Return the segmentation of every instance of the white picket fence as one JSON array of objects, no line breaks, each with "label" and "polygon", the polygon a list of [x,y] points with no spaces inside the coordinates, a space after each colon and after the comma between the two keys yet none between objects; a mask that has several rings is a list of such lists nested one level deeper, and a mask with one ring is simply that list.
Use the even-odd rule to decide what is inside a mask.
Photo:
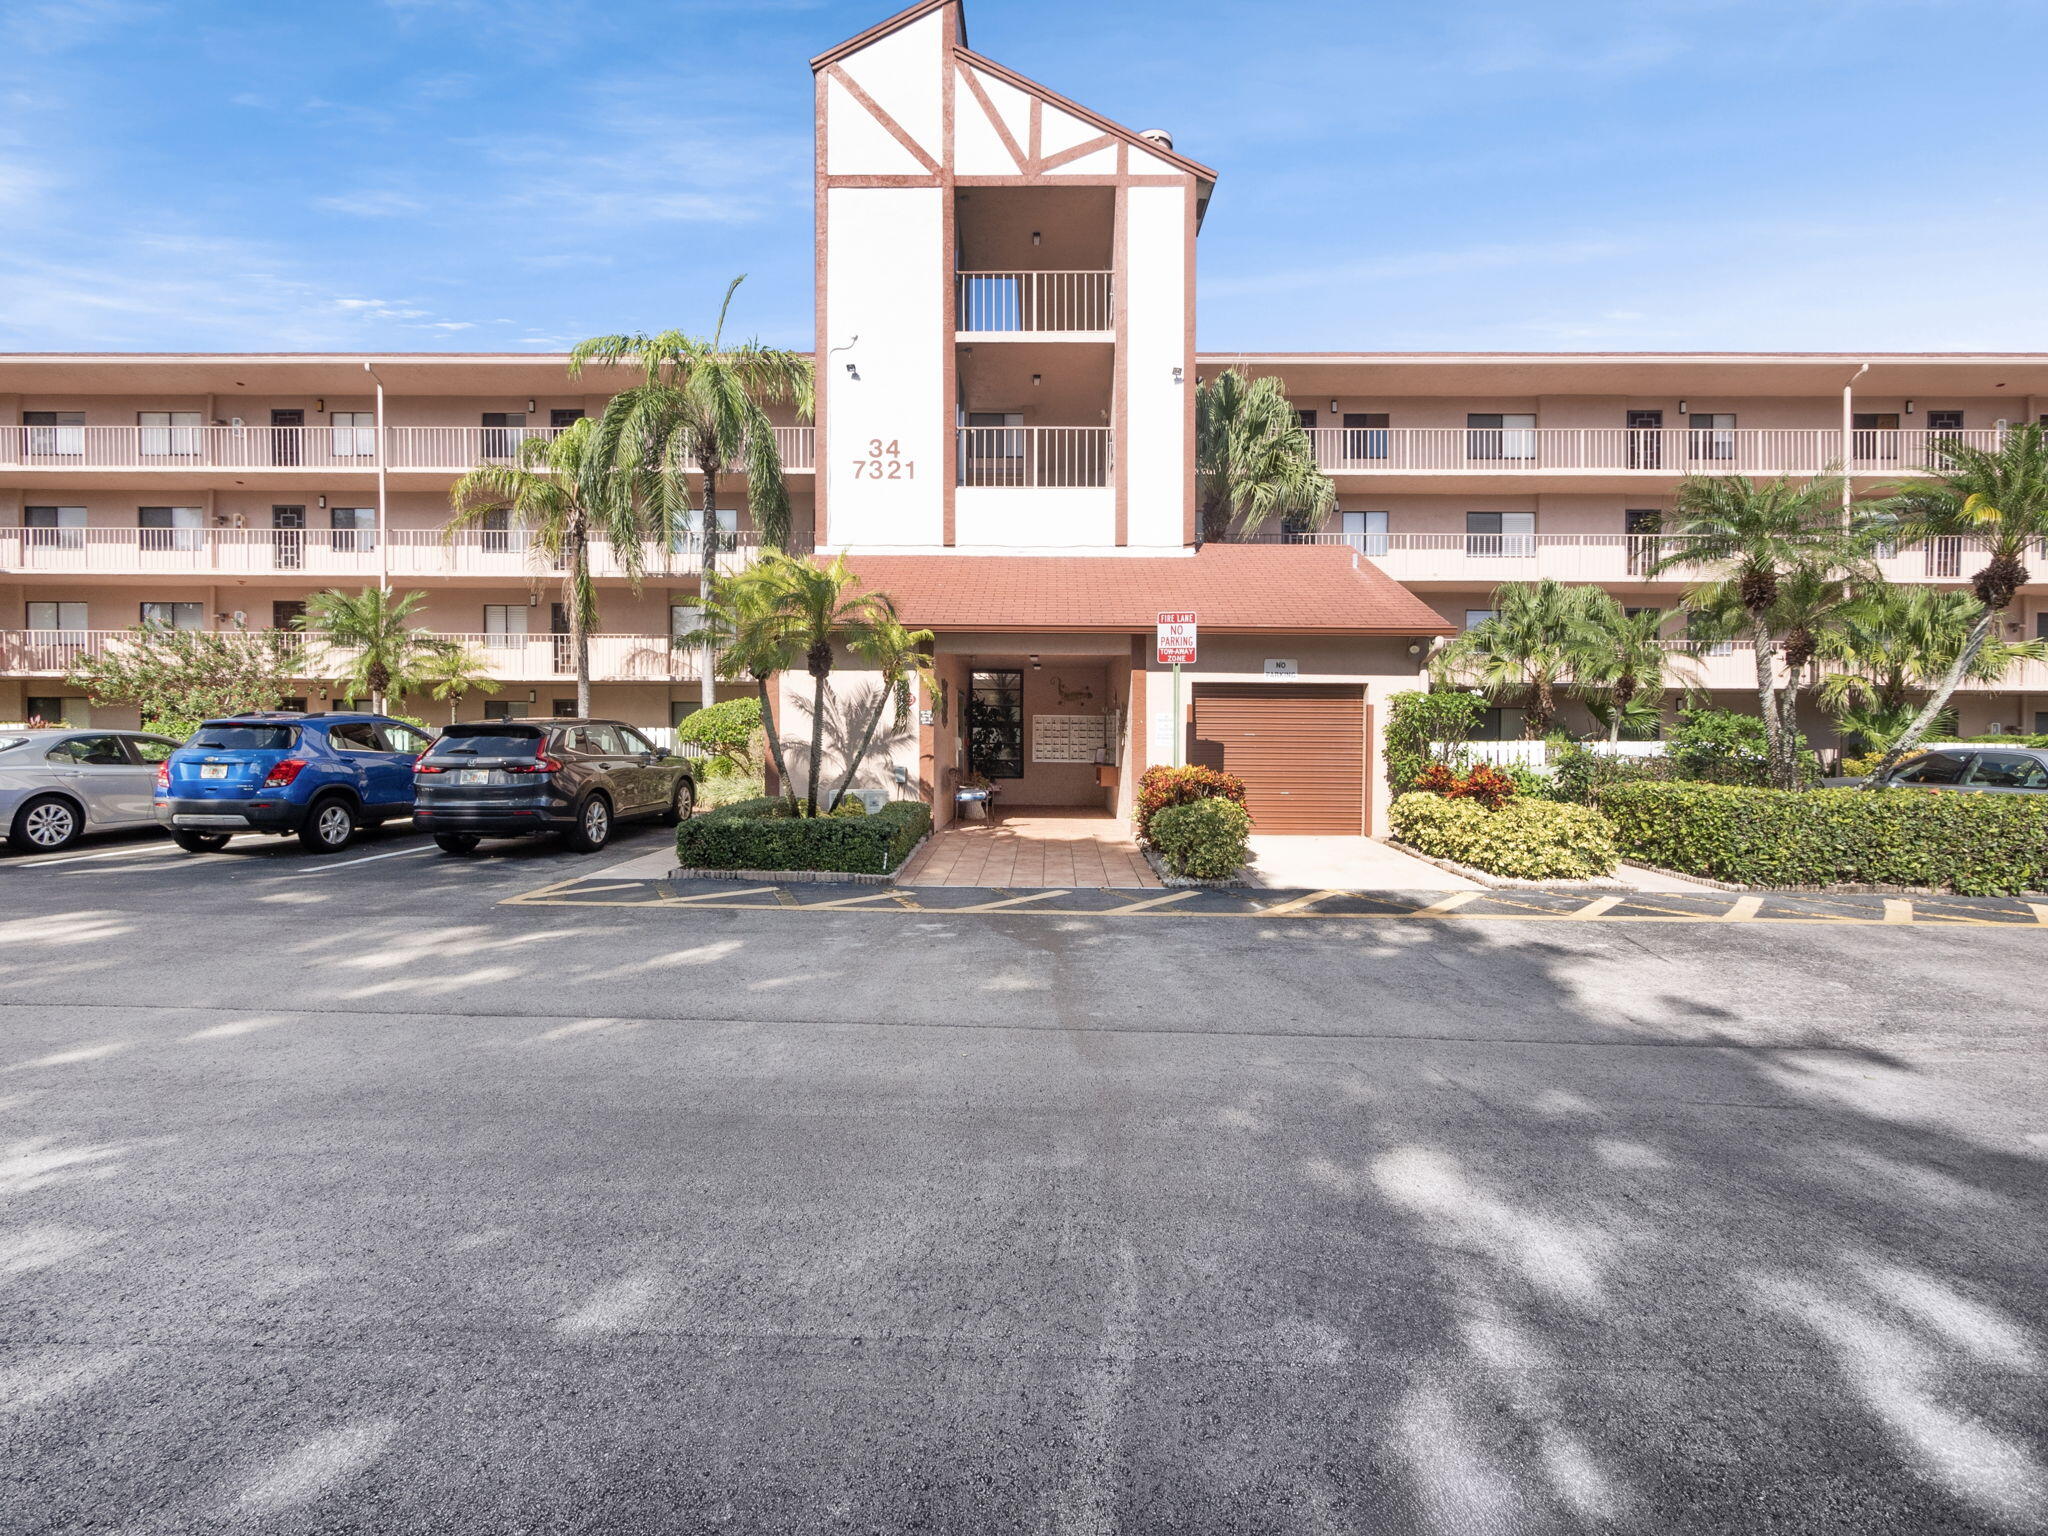
[{"label": "white picket fence", "polygon": [[[1467,763],[1486,763],[1499,767],[1512,766],[1538,771],[1546,771],[1546,743],[1540,740],[1510,740],[1506,741],[1469,741],[1461,744],[1437,743],[1432,745],[1432,756],[1441,759],[1460,752]],[[1666,753],[1666,742],[1653,740],[1623,741],[1590,740],[1580,744],[1596,754],[1620,756],[1660,756]]]}]

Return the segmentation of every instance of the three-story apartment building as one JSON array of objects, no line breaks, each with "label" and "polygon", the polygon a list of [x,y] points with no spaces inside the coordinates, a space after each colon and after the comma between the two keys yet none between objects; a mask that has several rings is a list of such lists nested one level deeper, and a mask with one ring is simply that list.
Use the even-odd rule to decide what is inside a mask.
[{"label": "three-story apartment building", "polygon": [[[1675,487],[1686,474],[1806,475],[1845,464],[1862,490],[1910,475],[1937,436],[1981,440],[2048,411],[2048,356],[1200,354],[1195,347],[1195,248],[1217,177],[1160,131],[1131,131],[971,50],[959,0],[926,0],[815,59],[817,419],[779,427],[801,546],[847,554],[859,575],[937,637],[936,676],[868,769],[870,782],[934,798],[943,819],[962,776],[987,774],[1010,804],[1128,808],[1136,771],[1175,758],[1222,763],[1248,776],[1262,830],[1343,833],[1376,828],[1376,716],[1388,693],[1415,686],[1430,645],[1483,616],[1499,582],[1545,576],[1603,584],[1633,606],[1671,609],[1695,573],[1658,571]],[[0,358],[0,717],[124,718],[65,689],[69,661],[139,623],[285,630],[313,591],[380,583],[426,594],[421,621],[487,655],[503,691],[467,700],[463,713],[565,710],[573,689],[552,571],[510,522],[446,533],[448,487],[466,470],[599,409],[624,375],[568,376],[563,356],[17,356]],[[1197,380],[1226,366],[1282,378],[1339,492],[1341,511],[1320,531],[1269,526],[1250,541],[1200,544],[1195,521],[1194,402]],[[596,709],[651,727],[668,725],[704,697],[700,655],[671,641],[693,625],[704,547],[688,534],[642,553],[645,578],[628,583],[614,551],[598,549],[603,631],[592,643]],[[1963,700],[1965,727],[2033,727],[2048,710],[2048,670],[2030,667]],[[1890,553],[1891,578],[1959,587],[1975,568],[1969,547],[1950,541]],[[1200,653],[1177,687],[1152,647],[1159,612],[1197,613]],[[828,695],[824,751],[835,756],[876,679],[847,666]],[[1752,659],[1733,645],[1701,659],[1701,684],[1736,701],[1751,690]],[[809,678],[789,679],[778,704],[799,772],[810,734]],[[736,475],[730,505],[708,512],[742,562],[755,546]],[[2048,633],[2048,585],[2031,586],[2015,612],[2015,634]],[[312,708],[334,693],[313,653],[301,686]]]}]

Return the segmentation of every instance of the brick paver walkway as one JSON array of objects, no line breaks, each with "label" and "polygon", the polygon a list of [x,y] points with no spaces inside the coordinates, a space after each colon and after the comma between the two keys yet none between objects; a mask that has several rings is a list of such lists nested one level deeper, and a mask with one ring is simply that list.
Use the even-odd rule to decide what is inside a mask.
[{"label": "brick paver walkway", "polygon": [[1021,809],[985,822],[957,822],[934,836],[898,877],[898,884],[994,887],[1155,887],[1161,884],[1132,840],[1127,822],[1093,812]]}]

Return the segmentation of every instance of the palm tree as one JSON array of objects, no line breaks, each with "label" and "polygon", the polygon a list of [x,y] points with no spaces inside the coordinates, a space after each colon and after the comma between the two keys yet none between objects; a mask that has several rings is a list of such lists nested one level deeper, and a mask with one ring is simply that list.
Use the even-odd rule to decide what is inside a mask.
[{"label": "palm tree", "polygon": [[[805,814],[817,815],[827,683],[840,647],[865,655],[888,655],[892,647],[906,644],[891,601],[884,595],[865,591],[841,554],[825,565],[773,551],[747,573],[743,590],[759,587],[738,609],[731,646],[761,661],[774,657],[801,658],[814,683]],[[925,634],[921,630],[910,637],[913,644]]]},{"label": "palm tree", "polygon": [[[617,415],[607,410],[598,453],[609,462],[664,475],[695,468],[700,484],[704,591],[708,597],[716,578],[721,478],[731,464],[745,468],[750,516],[767,546],[786,551],[790,537],[790,499],[767,406],[789,402],[802,419],[814,412],[815,383],[812,359],[806,354],[763,346],[757,340],[727,345],[722,335],[733,296],[745,275],[729,284],[713,334],[707,339],[672,330],[653,335],[617,334],[588,338],[570,351],[569,374],[576,378],[585,366],[626,363],[640,368],[643,381],[616,396]],[[715,664],[703,668],[703,703],[715,702]]]},{"label": "palm tree", "polygon": [[910,715],[914,680],[929,680],[933,674],[933,660],[928,648],[936,641],[932,630],[910,629],[900,623],[892,612],[876,621],[864,636],[852,643],[856,653],[882,674],[872,706],[848,757],[841,778],[825,802],[828,810],[835,808],[853,783],[860,765],[868,752],[886,706],[893,700],[895,726],[899,729]]},{"label": "palm tree", "polygon": [[1205,541],[1223,541],[1235,523],[1241,536],[1248,536],[1274,515],[1297,518],[1312,527],[1319,527],[1337,505],[1334,483],[1317,465],[1312,444],[1278,377],[1266,376],[1250,380],[1228,368],[1196,388],[1196,471],[1200,534]]},{"label": "palm tree", "polygon": [[2019,589],[2031,579],[2025,562],[2029,547],[2048,537],[2048,436],[2039,422],[2009,430],[1995,449],[1984,449],[1946,438],[1933,440],[1929,481],[1897,493],[1885,505],[1904,535],[1928,538],[1971,537],[1986,540],[1988,558],[1969,583],[1978,608],[1962,644],[1912,722],[1889,746],[1876,772],[1880,776],[1917,744],[1973,668]]},{"label": "palm tree", "polygon": [[794,792],[785,761],[771,694],[772,678],[798,664],[803,655],[792,630],[779,621],[780,590],[773,556],[724,580],[701,601],[699,626],[677,638],[678,645],[708,646],[715,640],[723,642],[716,660],[723,676],[750,678],[756,688],[768,753],[784,795],[793,798]]},{"label": "palm tree", "polygon": [[[1921,707],[1914,700],[1931,694],[1965,648],[1981,606],[1974,593],[1884,584],[1869,588],[1844,610],[1837,625],[1821,638],[1819,658],[1840,668],[1822,676],[1818,697],[1845,737],[1859,738],[1866,750],[1888,746],[1910,727]],[[1988,638],[1965,668],[1962,681],[1993,685],[2018,661],[2048,658],[2048,641],[2007,642]]]},{"label": "palm tree", "polygon": [[[552,438],[528,438],[521,443],[518,463],[486,465],[469,471],[449,490],[453,514],[444,530],[448,537],[495,512],[511,512],[529,531],[534,560],[560,570],[562,594],[570,628],[579,715],[590,715],[589,635],[599,618],[596,590],[591,577],[589,547],[594,538],[608,540],[615,560],[637,589],[644,567],[643,545],[651,515],[657,524],[668,494],[657,471],[617,470],[597,450],[602,424],[584,418]],[[603,413],[607,421],[619,410],[616,400]]]},{"label": "palm tree", "polygon": [[1757,691],[1772,781],[1786,788],[1796,783],[1797,767],[1778,691],[1777,669],[1783,640],[1780,587],[1798,572],[1809,571],[1823,577],[1876,575],[1867,557],[1868,537],[1860,531],[1863,509],[1851,506],[1844,518],[1844,481],[1827,474],[1800,483],[1781,478],[1760,482],[1742,476],[1687,477],[1676,493],[1674,545],[1655,560],[1647,574],[1655,575],[1678,566],[1719,566],[1724,577],[1688,596],[1689,609],[1739,613],[1754,647]]},{"label": "palm tree", "polygon": [[[1800,736],[1797,716],[1800,697],[1813,687],[1812,672],[1815,661],[1865,591],[1883,584],[1855,582],[1823,569],[1804,565],[1788,570],[1779,581],[1766,617],[1768,629],[1777,637],[1783,677],[1772,689],[1771,702],[1787,753],[1795,752]],[[1687,615],[1695,621],[1694,638],[1717,640],[1737,637],[1749,629],[1749,617],[1737,584],[1726,581],[1694,590],[1686,599]]]},{"label": "palm tree", "polygon": [[428,654],[415,672],[416,683],[427,688],[433,698],[448,703],[450,724],[455,722],[460,701],[472,692],[498,693],[501,686],[492,674],[490,660],[471,646],[453,642],[444,644]]},{"label": "palm tree", "polygon": [[1568,585],[1550,578],[1531,583],[1508,583],[1494,590],[1494,614],[1440,648],[1430,662],[1433,677],[1439,686],[1474,684],[1496,699],[1517,698],[1525,700],[1524,738],[1539,739],[1547,734],[1556,715],[1558,692],[1599,671],[1606,648],[1606,634],[1599,616],[1601,602],[1613,603],[1598,587]]},{"label": "palm tree", "polygon": [[1575,681],[1588,695],[1588,706],[1607,729],[1609,741],[1619,741],[1625,725],[1634,728],[1653,724],[1660,716],[1663,695],[1675,680],[1690,686],[1696,679],[1699,664],[1689,655],[1668,645],[1661,631],[1667,615],[1660,609],[1642,608],[1632,612],[1610,596],[1602,592],[1588,602],[1593,629],[1588,650],[1575,666]]},{"label": "palm tree", "polygon": [[417,590],[400,596],[386,589],[366,587],[355,596],[332,588],[312,595],[293,625],[347,656],[338,679],[354,695],[369,693],[374,711],[384,712],[390,694],[410,691],[421,665],[442,642],[410,622],[427,595]]}]

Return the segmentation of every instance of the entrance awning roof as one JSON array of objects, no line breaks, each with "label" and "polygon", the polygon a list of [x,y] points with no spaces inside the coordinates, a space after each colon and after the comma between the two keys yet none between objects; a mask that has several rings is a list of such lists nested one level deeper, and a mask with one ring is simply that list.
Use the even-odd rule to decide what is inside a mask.
[{"label": "entrance awning roof", "polygon": [[848,555],[848,565],[868,589],[889,594],[906,624],[935,630],[1113,632],[1150,631],[1161,611],[1196,611],[1200,628],[1209,631],[1419,636],[1455,634],[1443,617],[1347,545],[1209,545],[1190,556]]}]

